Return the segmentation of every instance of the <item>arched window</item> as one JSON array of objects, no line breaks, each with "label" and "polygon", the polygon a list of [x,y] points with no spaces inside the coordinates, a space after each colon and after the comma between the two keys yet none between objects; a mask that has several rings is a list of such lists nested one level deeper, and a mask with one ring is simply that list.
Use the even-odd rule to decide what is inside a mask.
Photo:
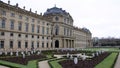
[{"label": "arched window", "polygon": [[58,21],[60,19],[57,17],[55,17],[55,20]]},{"label": "arched window", "polygon": [[55,35],[58,35],[59,33],[59,26],[57,24],[55,27]]},{"label": "arched window", "polygon": [[57,39],[55,42],[55,48],[59,48],[59,41]]}]

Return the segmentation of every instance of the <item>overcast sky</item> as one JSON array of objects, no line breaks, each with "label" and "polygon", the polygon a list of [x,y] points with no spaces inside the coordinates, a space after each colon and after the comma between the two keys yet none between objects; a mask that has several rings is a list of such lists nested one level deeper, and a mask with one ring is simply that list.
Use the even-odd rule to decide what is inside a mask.
[{"label": "overcast sky", "polygon": [[[15,5],[17,2],[19,5],[19,7],[23,8],[24,5],[26,8],[26,10],[29,10],[31,7],[33,12],[35,12],[37,9],[38,14],[43,13],[45,12],[47,8],[51,8],[54,7],[55,3],[58,8],[63,8],[61,9],[65,10],[70,13],[71,17],[72,16],[74,20],[74,26],[81,27],[79,28],[85,27],[89,29],[92,33],[92,36],[95,37],[113,37],[120,38],[120,0],[10,0],[12,5]],[[7,3],[9,1],[7,0],[1,0]]]}]

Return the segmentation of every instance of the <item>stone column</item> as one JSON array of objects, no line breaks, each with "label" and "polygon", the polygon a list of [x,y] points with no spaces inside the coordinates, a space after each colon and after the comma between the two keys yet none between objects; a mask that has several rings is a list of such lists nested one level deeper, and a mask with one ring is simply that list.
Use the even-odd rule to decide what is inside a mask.
[{"label": "stone column", "polygon": [[68,40],[66,38],[66,48],[68,48]]},{"label": "stone column", "polygon": [[69,40],[69,48],[71,48],[71,40]]},{"label": "stone column", "polygon": [[52,43],[52,49],[56,48],[55,47],[55,40],[53,40]]},{"label": "stone column", "polygon": [[73,41],[73,48],[75,48],[74,39]]},{"label": "stone column", "polygon": [[64,39],[64,48],[66,48],[66,39]]},{"label": "stone column", "polygon": [[71,42],[72,46],[72,48],[74,48],[73,41],[74,40],[71,40],[72,44]]},{"label": "stone column", "polygon": [[68,40],[68,49],[69,47],[69,38]]},{"label": "stone column", "polygon": [[70,48],[72,48],[72,40],[70,40]]},{"label": "stone column", "polygon": [[70,40],[69,41],[69,49],[71,47]]},{"label": "stone column", "polygon": [[64,48],[64,39],[62,39],[62,48]]}]

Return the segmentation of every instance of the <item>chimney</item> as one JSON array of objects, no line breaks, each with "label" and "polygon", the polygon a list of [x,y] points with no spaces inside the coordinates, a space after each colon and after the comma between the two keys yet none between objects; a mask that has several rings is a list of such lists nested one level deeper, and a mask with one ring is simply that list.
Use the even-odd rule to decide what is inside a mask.
[{"label": "chimney", "polygon": [[10,4],[10,0],[8,0],[8,4]]},{"label": "chimney", "polygon": [[39,14],[42,16],[42,13]]},{"label": "chimney", "polygon": [[25,10],[25,6],[23,6],[24,11]]},{"label": "chimney", "polygon": [[34,12],[37,14],[37,11]]},{"label": "chimney", "polygon": [[31,7],[30,9],[30,13],[32,11]]},{"label": "chimney", "polygon": [[16,7],[18,7],[18,3],[16,3]]}]

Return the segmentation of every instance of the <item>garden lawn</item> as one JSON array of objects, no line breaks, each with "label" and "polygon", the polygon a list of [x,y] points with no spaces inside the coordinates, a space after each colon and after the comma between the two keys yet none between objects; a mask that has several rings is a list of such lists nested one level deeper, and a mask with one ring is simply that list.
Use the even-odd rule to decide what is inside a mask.
[{"label": "garden lawn", "polygon": [[94,67],[96,68],[112,68],[116,59],[116,58],[118,54],[119,53],[113,53],[111,54],[100,63],[99,64]]},{"label": "garden lawn", "polygon": [[120,50],[119,48],[86,48],[83,50],[88,51],[94,51],[92,52],[96,51],[103,50],[110,52],[119,52]]},{"label": "garden lawn", "polygon": [[27,65],[27,68],[38,68],[38,60],[31,60],[33,61],[29,61]]}]

